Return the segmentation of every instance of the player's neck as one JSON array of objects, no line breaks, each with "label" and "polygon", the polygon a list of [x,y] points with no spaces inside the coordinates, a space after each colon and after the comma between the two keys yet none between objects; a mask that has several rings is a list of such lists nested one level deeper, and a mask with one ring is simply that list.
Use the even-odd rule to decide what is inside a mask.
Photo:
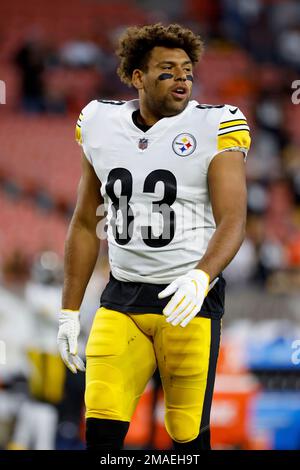
[{"label": "player's neck", "polygon": [[156,116],[155,116],[147,109],[145,107],[141,105],[139,112],[137,115],[137,120],[141,125],[150,127],[160,120],[160,118]]},{"label": "player's neck", "polygon": [[132,119],[134,123],[136,126],[137,127],[144,132],[147,132],[151,127],[144,123],[144,120],[141,118],[140,113],[140,109],[136,110],[132,113]]}]

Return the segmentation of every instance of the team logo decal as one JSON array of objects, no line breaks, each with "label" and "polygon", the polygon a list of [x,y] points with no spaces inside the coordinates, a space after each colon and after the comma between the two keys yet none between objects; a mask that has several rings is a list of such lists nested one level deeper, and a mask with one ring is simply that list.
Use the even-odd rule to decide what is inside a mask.
[{"label": "team logo decal", "polygon": [[196,139],[190,134],[186,133],[182,133],[178,135],[177,135],[173,141],[172,146],[174,151],[177,155],[185,157],[186,156],[190,155],[195,151],[196,147]]}]

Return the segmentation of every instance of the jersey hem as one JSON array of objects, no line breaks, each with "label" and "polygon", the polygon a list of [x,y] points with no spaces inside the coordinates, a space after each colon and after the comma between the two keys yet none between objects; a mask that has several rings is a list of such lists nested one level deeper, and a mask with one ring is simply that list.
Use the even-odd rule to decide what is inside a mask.
[{"label": "jersey hem", "polygon": [[[146,306],[136,307],[128,306],[128,307],[121,305],[109,302],[101,302],[99,307],[104,307],[108,309],[117,311],[121,313],[130,314],[157,314],[164,315],[159,307],[144,307]],[[220,319],[224,315],[224,311],[213,311],[201,310],[195,317],[202,317],[214,319]]]}]

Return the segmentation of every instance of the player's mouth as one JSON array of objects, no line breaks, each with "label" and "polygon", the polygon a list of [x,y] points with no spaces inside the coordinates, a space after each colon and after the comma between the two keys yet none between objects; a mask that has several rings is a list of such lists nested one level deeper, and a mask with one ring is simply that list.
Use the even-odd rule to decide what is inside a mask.
[{"label": "player's mouth", "polygon": [[188,91],[187,87],[179,85],[175,87],[171,90],[171,95],[177,99],[182,100],[186,98],[188,93]]}]

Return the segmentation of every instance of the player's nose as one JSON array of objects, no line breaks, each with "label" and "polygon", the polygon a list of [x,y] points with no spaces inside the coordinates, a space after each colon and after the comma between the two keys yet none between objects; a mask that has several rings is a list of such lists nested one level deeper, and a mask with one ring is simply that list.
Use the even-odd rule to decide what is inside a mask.
[{"label": "player's nose", "polygon": [[184,83],[187,79],[186,75],[184,72],[183,74],[175,75],[174,80],[177,81],[184,81]]},{"label": "player's nose", "polygon": [[174,74],[174,79],[175,81],[179,81],[180,80],[185,81],[187,80],[186,73],[185,71],[179,68],[179,69],[176,70]]}]

